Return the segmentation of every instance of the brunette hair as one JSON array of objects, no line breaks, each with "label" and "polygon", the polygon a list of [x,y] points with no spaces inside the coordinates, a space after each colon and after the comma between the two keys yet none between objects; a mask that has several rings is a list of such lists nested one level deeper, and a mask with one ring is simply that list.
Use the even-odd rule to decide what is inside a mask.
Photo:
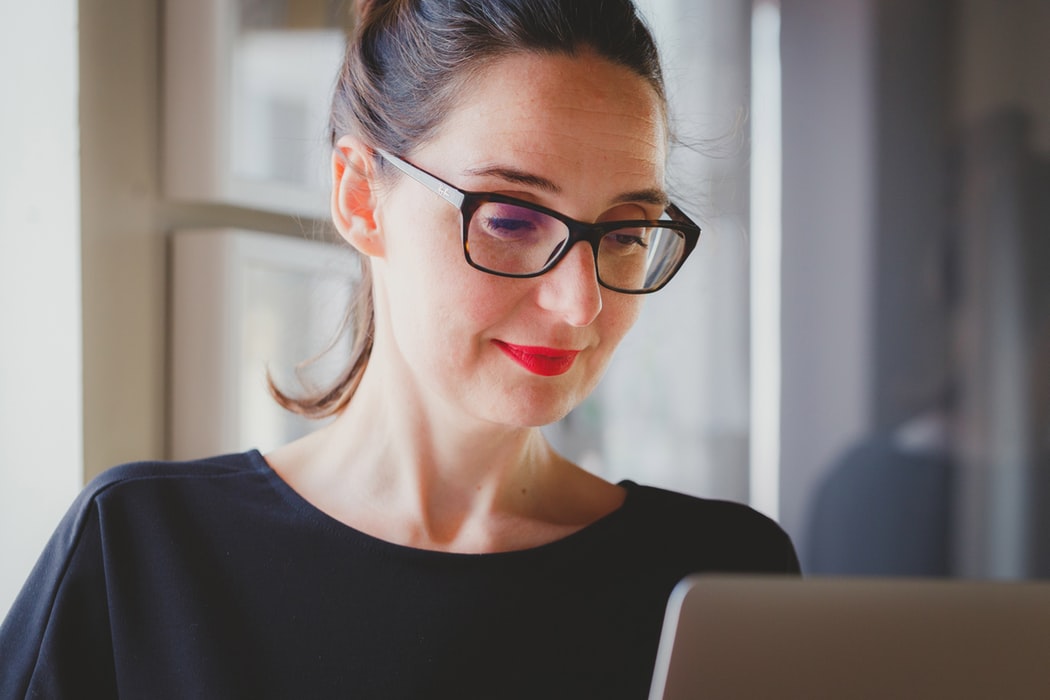
[{"label": "brunette hair", "polygon": [[[487,65],[508,55],[532,52],[574,54],[586,48],[646,79],[663,103],[666,99],[660,62],[653,37],[630,0],[358,0],[355,26],[334,92],[329,119],[329,134],[333,147],[342,135],[352,134],[371,148],[406,156],[433,136],[468,85]],[[351,400],[371,356],[374,321],[370,266],[362,255],[362,274],[354,299],[348,308],[340,331],[352,333],[352,347],[346,368],[329,387],[297,397],[287,395],[270,382],[271,393],[283,407],[307,417],[320,418],[338,413]],[[382,172],[386,162],[376,156],[376,172]]]}]

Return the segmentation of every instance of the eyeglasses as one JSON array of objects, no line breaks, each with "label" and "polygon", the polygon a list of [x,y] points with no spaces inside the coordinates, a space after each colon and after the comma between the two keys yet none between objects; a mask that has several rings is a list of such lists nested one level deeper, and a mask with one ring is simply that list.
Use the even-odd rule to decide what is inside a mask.
[{"label": "eyeglasses", "polygon": [[577,221],[555,211],[526,201],[504,195],[461,190],[408,162],[383,150],[378,150],[379,154],[405,174],[443,198],[461,211],[463,248],[467,262],[476,269],[502,277],[527,278],[542,275],[557,265],[579,241],[586,241],[593,250],[598,283],[609,289],[628,294],[652,293],[664,287],[677,272],[698,242],[701,229],[672,203],[664,210],[671,220],[632,220],[590,223]]}]

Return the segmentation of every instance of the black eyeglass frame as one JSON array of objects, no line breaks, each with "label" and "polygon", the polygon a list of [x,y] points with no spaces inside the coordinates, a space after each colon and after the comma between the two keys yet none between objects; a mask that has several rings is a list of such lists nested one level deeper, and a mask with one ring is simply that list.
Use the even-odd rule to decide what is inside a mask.
[{"label": "black eyeglass frame", "polygon": [[[403,173],[444,199],[461,212],[463,250],[466,261],[474,268],[493,275],[510,278],[531,278],[540,276],[550,271],[567,255],[578,242],[585,241],[591,246],[594,257],[597,281],[602,286],[613,291],[628,294],[649,294],[660,290],[676,275],[697,244],[701,233],[701,228],[673,203],[668,203],[665,212],[671,219],[643,220],[628,220],[592,223],[581,222],[542,205],[497,193],[462,190],[409,162],[382,149],[376,149],[377,153]],[[569,232],[569,236],[555,255],[538,271],[527,273],[510,273],[490,269],[475,262],[470,255],[468,242],[470,221],[479,207],[490,201],[517,206],[547,215],[565,224]],[[653,227],[666,228],[681,234],[685,243],[681,258],[659,286],[648,289],[625,289],[608,284],[601,279],[598,262],[599,246],[603,236],[620,229]]]}]

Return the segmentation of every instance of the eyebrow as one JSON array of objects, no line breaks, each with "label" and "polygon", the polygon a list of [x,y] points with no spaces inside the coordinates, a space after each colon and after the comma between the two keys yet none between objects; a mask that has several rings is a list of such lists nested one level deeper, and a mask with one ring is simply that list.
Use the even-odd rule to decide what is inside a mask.
[{"label": "eyebrow", "polygon": [[463,171],[465,175],[474,176],[494,176],[509,182],[528,186],[552,193],[560,193],[561,189],[557,184],[546,178],[517,169],[504,166],[485,166],[487,167],[471,168]]},{"label": "eyebrow", "polygon": [[621,194],[614,201],[621,203],[642,202],[660,206],[665,208],[670,204],[670,200],[667,194],[661,190],[656,188],[650,188]]},{"label": "eyebrow", "polygon": [[[550,179],[511,167],[494,165],[463,170],[464,175],[473,176],[490,176],[499,178],[511,183],[533,187],[548,192],[557,194],[562,191],[561,187]],[[617,203],[641,202],[665,207],[670,204],[669,198],[665,192],[657,188],[648,188],[620,194],[613,201]]]}]

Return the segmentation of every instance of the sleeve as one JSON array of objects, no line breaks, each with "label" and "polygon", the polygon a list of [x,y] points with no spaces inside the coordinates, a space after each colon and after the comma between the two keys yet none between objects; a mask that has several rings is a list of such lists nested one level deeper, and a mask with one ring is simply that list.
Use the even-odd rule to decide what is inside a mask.
[{"label": "sleeve", "polygon": [[749,573],[797,576],[801,574],[800,562],[790,535],[774,520],[746,505],[738,505],[737,514],[741,519],[736,528],[742,539],[733,545],[738,549],[740,573]]},{"label": "sleeve", "polygon": [[704,508],[698,510],[704,515],[698,522],[694,520],[692,532],[715,533],[714,537],[708,536],[702,550],[704,558],[714,564],[706,569],[726,573],[798,576],[801,572],[800,562],[790,536],[775,520],[745,504],[723,501],[707,501]]},{"label": "sleeve", "polygon": [[783,573],[791,575],[801,575],[802,573],[800,561],[793,543],[789,535],[782,529],[778,528],[783,541],[782,549]]},{"label": "sleeve", "polygon": [[99,514],[93,495],[86,491],[74,504],[53,535],[0,628],[0,699],[45,698],[49,699],[117,697]]}]

